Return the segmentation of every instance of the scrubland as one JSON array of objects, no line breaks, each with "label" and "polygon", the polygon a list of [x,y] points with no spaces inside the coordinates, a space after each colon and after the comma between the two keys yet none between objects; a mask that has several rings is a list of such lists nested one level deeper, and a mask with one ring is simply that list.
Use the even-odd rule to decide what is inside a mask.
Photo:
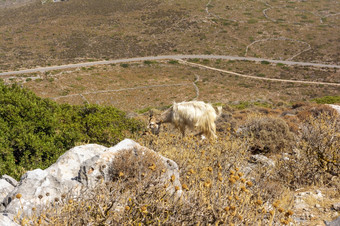
[{"label": "scrubland", "polygon": [[[321,205],[326,211],[312,212],[319,215],[314,219],[310,219],[301,225],[316,225],[322,220],[332,220],[336,214],[331,208],[332,203],[339,201],[339,173],[340,119],[338,114],[331,108],[325,105],[297,103],[288,108],[277,108],[251,107],[240,110],[225,105],[224,112],[217,122],[218,140],[202,140],[191,133],[182,139],[179,132],[170,125],[166,125],[158,136],[147,133],[136,133],[132,138],[141,144],[175,161],[179,167],[182,187],[176,187],[177,192],[182,191],[180,198],[166,194],[166,185],[160,185],[154,182],[163,167],[158,167],[157,159],[147,157],[137,160],[123,155],[112,180],[101,184],[95,190],[86,190],[83,197],[73,198],[64,195],[33,217],[25,220],[38,224],[86,224],[103,225],[112,224],[133,225],[137,224],[148,225],[201,225],[300,225],[296,219],[302,214],[300,209],[295,209],[295,196],[297,191],[319,189],[324,193],[324,200],[308,200],[309,206]],[[256,160],[253,156],[261,156],[269,158],[263,161]],[[139,116],[146,122],[147,114]],[[167,183],[172,183],[172,178]]]}]

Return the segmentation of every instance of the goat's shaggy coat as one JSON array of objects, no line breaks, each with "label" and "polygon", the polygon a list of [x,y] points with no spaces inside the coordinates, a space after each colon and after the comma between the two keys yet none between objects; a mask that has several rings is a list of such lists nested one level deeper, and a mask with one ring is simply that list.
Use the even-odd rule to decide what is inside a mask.
[{"label": "goat's shaggy coat", "polygon": [[208,104],[201,101],[192,101],[190,102],[173,103],[173,106],[164,112],[160,116],[156,116],[151,115],[150,118],[149,127],[154,134],[158,134],[162,123],[171,123],[177,128],[181,131],[182,135],[185,136],[185,131],[187,127],[193,129],[195,128],[200,131],[199,135],[203,134],[208,137],[216,138],[216,128],[215,121],[217,117],[221,115],[222,111],[222,106],[217,107],[218,113],[214,109],[211,104]]}]

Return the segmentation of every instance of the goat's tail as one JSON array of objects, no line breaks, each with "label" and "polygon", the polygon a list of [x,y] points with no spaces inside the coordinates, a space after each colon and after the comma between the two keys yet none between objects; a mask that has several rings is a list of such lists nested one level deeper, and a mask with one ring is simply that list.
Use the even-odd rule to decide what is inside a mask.
[{"label": "goat's tail", "polygon": [[217,118],[221,116],[222,112],[222,106],[217,106]]},{"label": "goat's tail", "polygon": [[[216,126],[214,121],[216,120],[216,115],[214,111],[207,111],[209,112],[205,112],[205,113],[199,120],[197,124],[200,131],[202,131],[207,137],[212,138],[217,138],[216,133]],[[219,111],[219,114],[221,114],[220,111],[222,111],[222,109],[221,109],[217,111]]]}]

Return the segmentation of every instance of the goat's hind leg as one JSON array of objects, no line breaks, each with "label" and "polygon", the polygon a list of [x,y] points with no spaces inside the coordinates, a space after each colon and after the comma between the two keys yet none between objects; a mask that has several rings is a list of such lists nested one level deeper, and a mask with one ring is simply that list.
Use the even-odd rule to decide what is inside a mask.
[{"label": "goat's hind leg", "polygon": [[193,136],[198,137],[199,136],[202,140],[206,139],[206,135],[205,137],[204,132],[200,132],[196,134]]},{"label": "goat's hind leg", "polygon": [[182,136],[184,139],[185,135],[185,127],[180,126],[182,127],[179,128],[181,133],[182,133]]}]

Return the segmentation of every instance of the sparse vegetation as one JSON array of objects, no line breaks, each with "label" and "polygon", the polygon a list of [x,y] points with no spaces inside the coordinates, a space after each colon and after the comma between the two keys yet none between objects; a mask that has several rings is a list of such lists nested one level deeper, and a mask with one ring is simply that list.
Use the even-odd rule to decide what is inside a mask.
[{"label": "sparse vegetation", "polygon": [[176,60],[171,60],[167,62],[170,64],[178,64],[178,61]]},{"label": "sparse vegetation", "polygon": [[[246,43],[250,44],[249,37],[253,36],[255,41],[270,37],[287,37],[298,40],[311,42],[313,51],[307,51],[294,58],[298,61],[323,62],[331,62],[336,63],[337,55],[336,48],[331,48],[337,45],[336,39],[329,37],[337,32],[337,21],[336,16],[319,15],[314,12],[331,4],[324,0],[292,5],[288,2],[272,2],[266,13],[267,17],[263,16],[264,4],[256,1],[251,1],[239,7],[239,1],[233,0],[227,3],[218,1],[210,4],[198,0],[168,2],[162,4],[154,0],[129,0],[124,3],[118,0],[113,1],[99,0],[94,3],[90,0],[74,0],[60,4],[24,4],[20,7],[3,8],[0,1],[0,32],[3,38],[0,39],[0,49],[7,49],[14,50],[0,53],[1,70],[10,70],[16,68],[32,68],[38,66],[65,64],[87,60],[91,61],[153,55],[200,53],[239,55],[244,53]],[[287,58],[291,57],[306,49],[307,45],[300,42],[280,41],[267,41],[254,44],[247,56],[256,56],[270,59]],[[37,17],[44,18],[40,25],[33,23]],[[333,11],[337,13],[339,6],[333,5]],[[63,20],[53,20],[62,14]],[[49,21],[55,21],[55,26],[50,25]],[[211,15],[206,19],[207,14],[206,7]],[[143,14],[149,16],[138,19]],[[43,35],[38,36],[31,30]],[[307,40],[312,34],[313,40]],[[15,53],[21,53],[19,58]],[[96,22],[100,20],[100,27]]]},{"label": "sparse vegetation", "polygon": [[143,62],[145,63],[143,64],[149,65],[157,63],[154,61],[147,60]]}]

